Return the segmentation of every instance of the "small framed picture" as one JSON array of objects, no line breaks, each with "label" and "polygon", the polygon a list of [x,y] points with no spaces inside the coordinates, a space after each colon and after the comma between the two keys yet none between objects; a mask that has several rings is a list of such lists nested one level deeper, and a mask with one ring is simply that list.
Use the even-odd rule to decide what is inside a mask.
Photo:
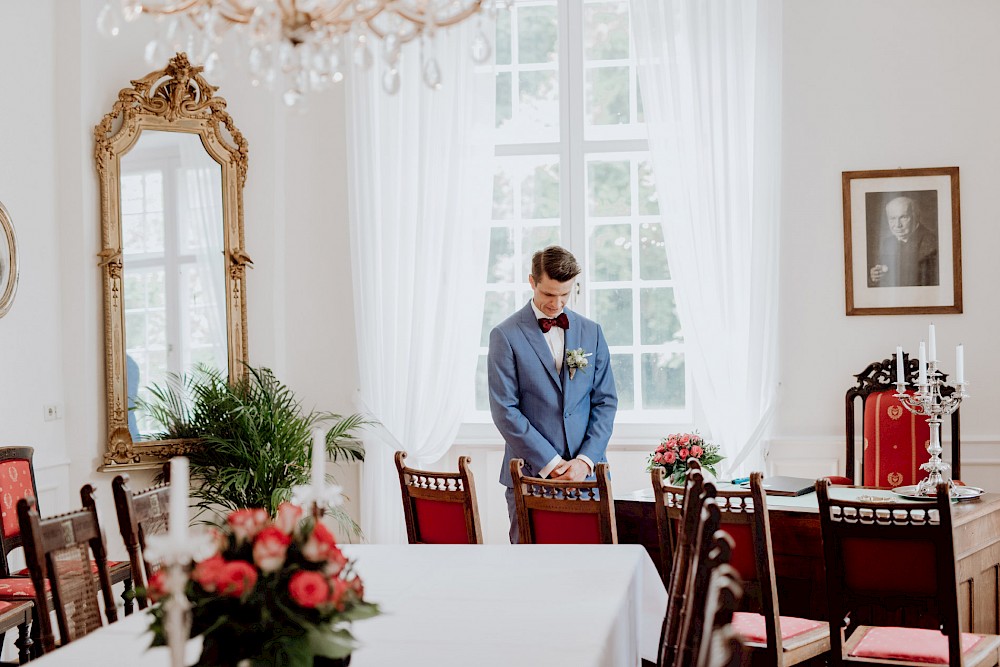
[{"label": "small framed picture", "polygon": [[0,202],[0,317],[6,314],[12,305],[17,286],[18,272],[18,266],[15,235],[10,217],[4,206]]},{"label": "small framed picture", "polygon": [[872,315],[962,313],[962,298],[959,177],[959,167],[842,172],[844,228],[846,315]]}]

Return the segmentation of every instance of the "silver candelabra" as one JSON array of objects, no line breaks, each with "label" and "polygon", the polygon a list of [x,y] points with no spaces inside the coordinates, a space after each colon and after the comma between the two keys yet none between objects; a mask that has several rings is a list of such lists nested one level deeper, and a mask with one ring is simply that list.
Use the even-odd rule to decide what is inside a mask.
[{"label": "silver candelabra", "polygon": [[[895,395],[906,409],[916,415],[925,416],[930,429],[930,438],[927,450],[931,459],[919,467],[929,474],[917,485],[915,495],[926,496],[936,495],[937,484],[945,480],[953,497],[955,493],[949,470],[951,466],[941,458],[942,449],[940,436],[942,417],[950,415],[958,409],[963,399],[967,397],[966,387],[968,383],[960,380],[956,385],[956,390],[948,396],[942,395],[941,389],[944,383],[943,374],[937,369],[937,361],[932,359],[926,362],[926,372],[921,372],[916,383],[917,391],[913,394],[907,393],[903,373],[898,373],[896,385],[897,391]],[[901,363],[901,359],[897,359],[897,363]]]}]

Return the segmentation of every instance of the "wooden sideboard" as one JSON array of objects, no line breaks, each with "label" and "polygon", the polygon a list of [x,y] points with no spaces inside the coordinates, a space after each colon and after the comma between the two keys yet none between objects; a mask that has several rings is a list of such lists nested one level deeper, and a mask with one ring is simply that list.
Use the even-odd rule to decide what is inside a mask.
[{"label": "wooden sideboard", "polygon": [[[988,493],[975,500],[953,504],[954,546],[956,556],[960,611],[963,631],[1000,634],[1000,500],[1000,494]],[[786,506],[777,498],[769,500],[769,511],[781,614],[824,619],[826,604],[824,561],[818,511],[813,500],[812,506]],[[643,544],[663,576],[670,563],[664,563],[658,540],[651,490],[615,496],[615,507],[619,542]]]}]

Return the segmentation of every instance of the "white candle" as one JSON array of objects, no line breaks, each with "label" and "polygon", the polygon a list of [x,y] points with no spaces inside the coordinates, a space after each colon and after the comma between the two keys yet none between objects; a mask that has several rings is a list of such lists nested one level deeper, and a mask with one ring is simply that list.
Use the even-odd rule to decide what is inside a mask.
[{"label": "white candle", "polygon": [[897,377],[897,384],[905,384],[903,353],[901,346],[896,346],[896,353]]},{"label": "white candle", "polygon": [[313,490],[317,497],[322,494],[325,484],[326,447],[324,431],[318,428],[313,430],[312,463],[311,469]]},{"label": "white candle", "polygon": [[964,384],[964,346],[960,343],[956,348],[956,384],[960,385]]},{"label": "white candle", "polygon": [[919,369],[918,384],[923,385],[927,385],[926,367],[926,363],[927,362],[925,341],[921,341],[919,345]]},{"label": "white candle", "polygon": [[187,536],[189,515],[189,463],[187,457],[177,456],[170,460],[170,495],[169,535],[176,540],[184,540]]},{"label": "white candle", "polygon": [[934,323],[929,325],[928,344],[928,356],[927,360],[931,362],[938,362],[936,350],[936,338],[935,327]]}]

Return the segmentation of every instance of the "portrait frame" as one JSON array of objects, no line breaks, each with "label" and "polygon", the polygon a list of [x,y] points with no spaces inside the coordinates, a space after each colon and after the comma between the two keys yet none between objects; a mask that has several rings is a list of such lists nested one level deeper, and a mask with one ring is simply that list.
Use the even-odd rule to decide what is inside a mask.
[{"label": "portrait frame", "polygon": [[11,308],[16,291],[18,279],[18,262],[16,238],[11,218],[6,208],[0,202],[0,317],[4,316]]},{"label": "portrait frame", "polygon": [[861,315],[957,314],[963,313],[962,286],[959,167],[855,171],[842,172],[846,315]]}]

